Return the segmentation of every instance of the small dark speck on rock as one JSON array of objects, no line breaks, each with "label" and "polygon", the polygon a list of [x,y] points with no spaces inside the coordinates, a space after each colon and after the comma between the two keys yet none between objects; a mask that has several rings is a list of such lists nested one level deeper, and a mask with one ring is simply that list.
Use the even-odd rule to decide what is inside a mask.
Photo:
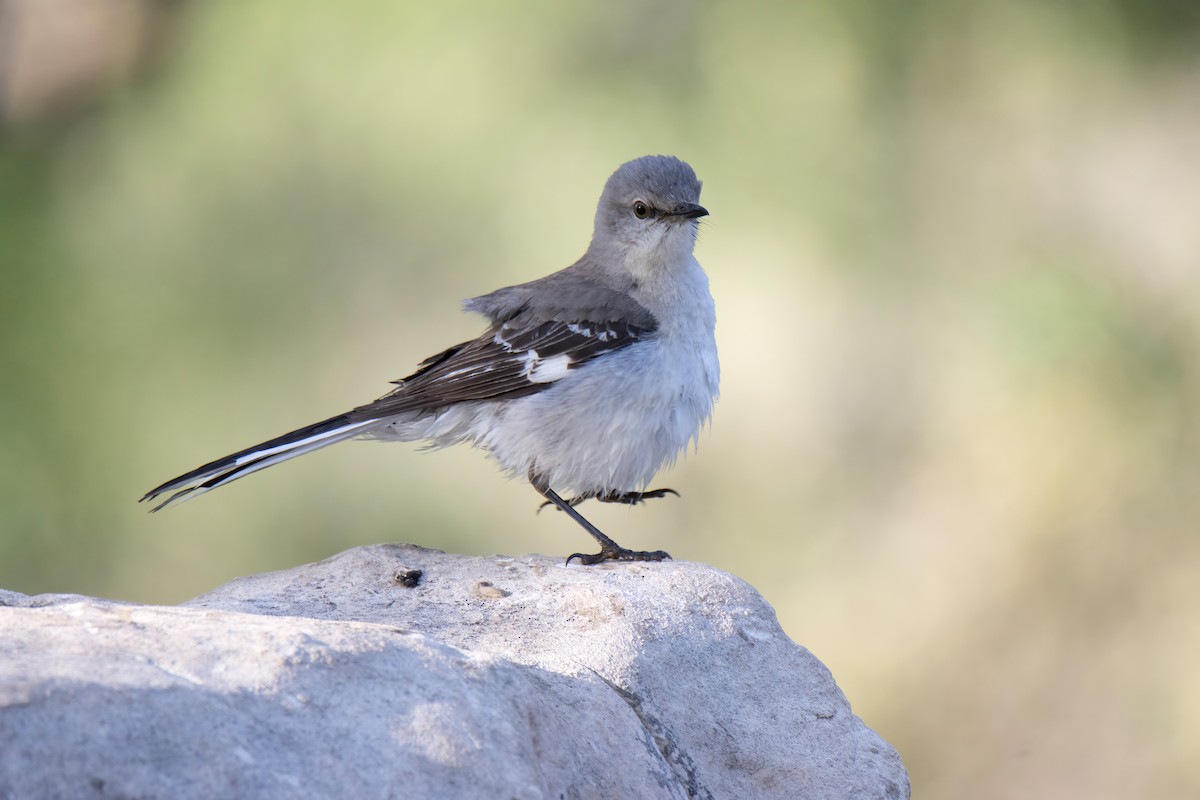
[{"label": "small dark speck on rock", "polygon": [[419,569],[401,569],[396,571],[394,578],[396,583],[406,588],[414,588],[418,586],[423,575],[423,571]]}]

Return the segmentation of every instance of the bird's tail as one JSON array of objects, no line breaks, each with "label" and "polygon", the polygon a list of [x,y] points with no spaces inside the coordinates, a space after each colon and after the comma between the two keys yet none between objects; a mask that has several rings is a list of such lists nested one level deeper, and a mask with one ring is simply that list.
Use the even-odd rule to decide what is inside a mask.
[{"label": "bird's tail", "polygon": [[377,423],[377,419],[355,419],[348,412],[302,428],[206,464],[164,483],[148,492],[140,501],[152,501],[160,495],[173,492],[167,499],[150,510],[156,511],[206,492],[272,465],[365,433],[370,426]]}]

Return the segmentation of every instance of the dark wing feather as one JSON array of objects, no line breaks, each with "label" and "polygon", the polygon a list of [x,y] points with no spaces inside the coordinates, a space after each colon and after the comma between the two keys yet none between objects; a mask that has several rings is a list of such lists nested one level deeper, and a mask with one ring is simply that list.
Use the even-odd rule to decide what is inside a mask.
[{"label": "dark wing feather", "polygon": [[461,402],[509,399],[540,391],[552,385],[556,379],[535,378],[535,372],[549,360],[565,358],[566,369],[574,369],[602,354],[626,347],[651,335],[655,327],[643,327],[626,322],[572,322],[550,321],[530,328],[511,322],[496,326],[477,339],[460,344],[426,360],[414,374],[400,381],[397,389],[376,401],[350,412],[350,419],[380,418],[409,411],[442,407]]}]

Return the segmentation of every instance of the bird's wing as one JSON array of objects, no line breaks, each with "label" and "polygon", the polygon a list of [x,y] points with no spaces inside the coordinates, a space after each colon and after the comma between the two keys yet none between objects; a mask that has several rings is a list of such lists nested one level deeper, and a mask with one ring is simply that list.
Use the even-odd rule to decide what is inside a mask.
[{"label": "bird's wing", "polygon": [[624,348],[653,334],[655,327],[643,327],[626,322],[576,322],[552,321],[529,327],[514,321],[495,326],[477,339],[460,344],[426,360],[414,374],[397,382],[398,388],[378,400],[350,411],[350,419],[377,419],[409,411],[442,407],[461,402],[510,399],[543,390],[564,377],[572,370],[603,354]]}]

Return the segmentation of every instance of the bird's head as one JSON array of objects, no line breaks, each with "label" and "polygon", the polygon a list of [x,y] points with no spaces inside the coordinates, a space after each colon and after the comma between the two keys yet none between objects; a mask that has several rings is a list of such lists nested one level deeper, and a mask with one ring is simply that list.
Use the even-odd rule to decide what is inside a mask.
[{"label": "bird's head", "polygon": [[607,181],[598,206],[592,245],[593,252],[600,257],[620,256],[628,264],[651,268],[658,264],[683,262],[689,258],[694,245],[698,221],[709,213],[699,202],[701,183],[690,166],[674,156],[643,156],[620,166]]}]

